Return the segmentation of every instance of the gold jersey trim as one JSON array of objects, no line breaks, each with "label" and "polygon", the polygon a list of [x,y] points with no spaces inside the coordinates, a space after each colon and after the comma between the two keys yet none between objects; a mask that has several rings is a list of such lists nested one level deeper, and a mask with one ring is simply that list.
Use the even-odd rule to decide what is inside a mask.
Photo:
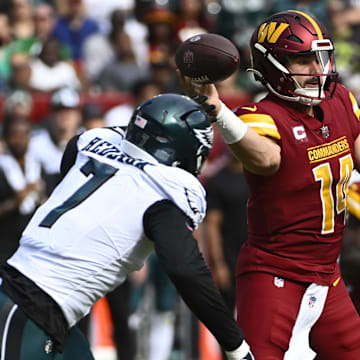
[{"label": "gold jersey trim", "polygon": [[353,92],[349,92],[350,99],[353,107],[353,110],[358,120],[360,120],[360,109],[359,109],[355,96],[351,93]]},{"label": "gold jersey trim", "polygon": [[276,125],[273,119],[270,115],[260,114],[245,114],[238,117],[250,127],[256,131],[259,135],[268,136],[279,140],[281,137]]},{"label": "gold jersey trim", "polygon": [[358,191],[358,185],[354,182],[349,188],[348,201],[349,208],[349,212],[358,219],[360,220],[360,194]]}]

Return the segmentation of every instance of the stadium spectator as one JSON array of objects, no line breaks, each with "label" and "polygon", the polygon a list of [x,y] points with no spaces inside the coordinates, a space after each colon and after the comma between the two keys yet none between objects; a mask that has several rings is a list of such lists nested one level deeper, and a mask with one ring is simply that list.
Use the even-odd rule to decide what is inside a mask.
[{"label": "stadium spectator", "polygon": [[83,44],[87,37],[94,33],[98,32],[99,28],[95,21],[86,17],[84,6],[82,0],[65,0],[63,5],[66,5],[66,13],[58,18],[57,22],[53,31],[53,35],[63,43],[68,45],[72,52],[73,59],[81,66],[82,52]]},{"label": "stadium spectator", "polygon": [[[249,196],[249,190],[243,172],[243,167],[240,161],[227,151],[227,162],[219,169],[207,179],[205,186],[207,193],[207,212],[204,225],[204,231],[206,238],[208,261],[216,284],[229,310],[235,314],[236,294],[236,269],[237,257],[241,248],[247,237],[247,220],[246,207]],[[225,353],[222,358],[226,359]]]},{"label": "stadium spectator", "polygon": [[34,157],[40,162],[42,169],[43,177],[46,184],[46,194],[49,195],[55,187],[61,178],[60,171],[60,165],[62,156],[66,145],[69,140],[78,133],[81,124],[80,99],[78,93],[74,90],[70,88],[62,88],[54,93],[51,98],[51,113],[40,123],[40,127],[34,131],[30,141],[29,149]]},{"label": "stadium spectator", "polygon": [[3,118],[10,117],[22,117],[26,119],[31,123],[31,116],[33,108],[33,101],[32,97],[30,93],[22,90],[16,90],[8,96],[4,102],[3,107]]},{"label": "stadium spectator", "polygon": [[[52,6],[46,3],[42,3],[34,8],[33,14],[35,26],[35,32],[33,37],[28,40],[29,43],[27,51],[33,56],[38,56],[42,49],[44,43],[52,37],[52,33],[55,25],[56,19],[56,15],[54,10]],[[60,43],[60,54],[61,60],[66,60],[71,59],[71,49],[66,44]]]},{"label": "stadium spectator", "polygon": [[204,0],[178,0],[177,16],[178,20],[176,24],[175,28],[177,43],[178,44],[193,36],[198,34],[210,32],[214,29],[215,25],[209,22],[207,17],[206,8]]},{"label": "stadium spectator", "polygon": [[39,41],[43,42],[49,38],[50,38],[55,25],[56,20],[55,13],[53,7],[46,3],[42,3],[34,8],[33,14],[35,25],[35,34]]},{"label": "stadium spectator", "polygon": [[94,102],[87,102],[82,105],[81,109],[82,121],[82,126],[85,130],[89,130],[94,128],[98,128],[105,127],[104,111],[100,105]]},{"label": "stadium spectator", "polygon": [[16,39],[26,39],[31,38],[34,34],[35,28],[33,16],[33,10],[32,5],[29,0],[12,0],[11,7],[9,15],[10,15],[10,22],[13,34]]},{"label": "stadium spectator", "polygon": [[181,87],[175,72],[176,67],[174,61],[170,60],[170,61],[161,62],[157,63],[152,63],[150,68],[151,70],[152,77],[154,80],[162,90],[164,92],[177,93],[181,93]]},{"label": "stadium spectator", "polygon": [[79,90],[81,86],[81,84],[74,67],[72,63],[62,60],[60,54],[60,42],[55,38],[48,38],[42,46],[39,56],[35,58],[31,61],[31,70],[30,85],[33,91],[48,92],[53,92],[63,87],[70,87]]},{"label": "stadium spectator", "polygon": [[146,100],[147,100],[161,93],[162,91],[161,87],[157,83],[150,79],[146,79],[137,81],[131,88],[132,102],[116,106],[108,110],[105,114],[105,120],[107,126],[120,126],[126,128],[131,118],[132,114],[136,107]]},{"label": "stadium spectator", "polygon": [[100,73],[96,82],[103,91],[112,92],[128,92],[137,81],[147,78],[149,74],[148,70],[141,67],[136,63],[135,57],[133,52],[130,38],[127,33],[122,30],[120,30],[113,35],[113,42],[112,44],[115,55],[114,60],[105,66]]},{"label": "stadium spectator", "polygon": [[141,303],[148,300],[149,294],[153,294],[153,303],[147,315],[149,319],[149,336],[145,339],[138,336],[138,343],[147,341],[147,344],[140,344],[147,349],[146,354],[140,354],[140,356],[145,356],[149,360],[168,360],[171,356],[174,344],[176,312],[176,306],[178,302],[178,295],[176,289],[167,275],[164,271],[156,254],[152,254],[147,261],[145,278],[143,282],[132,287],[131,302],[132,314],[131,319],[133,323],[137,323],[135,329],[140,332],[140,327],[144,326],[141,321],[141,310],[139,311]]},{"label": "stadium spectator", "polygon": [[246,207],[249,196],[249,190],[244,176],[242,163],[238,159],[227,151],[227,163],[214,174],[209,177],[206,182],[205,187],[207,191],[207,200],[208,206],[205,221],[205,233],[207,238],[208,248],[208,259],[216,283],[230,311],[235,312],[236,287],[235,278],[237,257],[241,247],[247,238],[247,220]]},{"label": "stadium spectator", "polygon": [[5,144],[4,152],[0,156],[0,230],[1,234],[0,249],[0,263],[4,264],[7,259],[14,253],[18,246],[21,234],[31,217],[33,213],[44,197],[40,165],[31,155],[28,150],[30,135],[31,125],[27,118],[17,115],[6,114],[3,124],[3,132],[2,137]]},{"label": "stadium spectator", "polygon": [[13,52],[10,57],[10,64],[11,72],[5,87],[4,92],[7,93],[11,93],[17,90],[31,91],[30,81],[32,73],[31,64],[31,60],[28,54],[21,52]]},{"label": "stadium spectator", "polygon": [[[116,37],[119,32],[125,32],[130,38],[132,51],[137,65],[142,68],[147,68],[147,53],[141,50],[144,46],[144,39],[140,39],[146,35],[138,36],[145,31],[138,28],[141,26],[136,26],[133,21],[129,22],[123,10],[117,9],[112,12],[110,17],[111,23],[111,27],[109,33],[105,35],[101,33],[94,33],[85,40],[83,50],[83,69],[85,74],[92,84],[99,78],[100,71],[115,60],[116,56],[115,45]],[[143,24],[141,28],[145,28]]]},{"label": "stadium spectator", "polygon": [[142,15],[144,4],[149,4],[149,2],[144,2],[136,0],[134,9],[132,13],[128,14],[124,25],[124,29],[131,38],[133,46],[133,50],[138,64],[143,67],[147,67],[149,63],[148,52],[149,52],[148,35],[148,30],[145,24],[144,24]]},{"label": "stadium spectator", "polygon": [[85,7],[87,16],[92,19],[97,23],[102,34],[109,34],[113,25],[111,23],[111,16],[115,11],[119,11],[124,14],[125,17],[129,16],[133,11],[135,4],[135,0],[121,0],[123,1],[115,0],[105,0],[101,1],[95,0],[83,0]]},{"label": "stadium spectator", "polygon": [[176,47],[175,36],[175,29],[176,17],[175,13],[168,8],[155,6],[145,14],[143,20],[147,27],[148,31],[148,37],[149,51],[148,58],[150,64],[163,63],[168,63],[172,61],[174,56]]},{"label": "stadium spectator", "polygon": [[0,91],[3,91],[11,70],[10,69],[9,59],[10,55],[10,48],[9,44],[12,42],[13,38],[10,25],[8,15],[0,13]]}]

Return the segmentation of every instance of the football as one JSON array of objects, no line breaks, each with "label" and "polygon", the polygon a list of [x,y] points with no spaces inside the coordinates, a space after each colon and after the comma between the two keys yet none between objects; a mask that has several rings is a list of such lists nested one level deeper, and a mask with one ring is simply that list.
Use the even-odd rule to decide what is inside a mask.
[{"label": "football", "polygon": [[224,80],[234,73],[238,67],[240,59],[239,53],[235,45],[227,38],[217,34],[211,33],[206,33],[197,35],[191,37],[179,45],[176,51],[175,58],[175,62],[182,74],[189,77],[196,83],[209,83],[218,82]]}]

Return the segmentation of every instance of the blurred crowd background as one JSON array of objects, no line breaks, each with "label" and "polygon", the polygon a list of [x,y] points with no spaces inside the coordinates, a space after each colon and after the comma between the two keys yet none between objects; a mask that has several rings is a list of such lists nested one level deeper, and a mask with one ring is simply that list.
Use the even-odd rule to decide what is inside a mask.
[{"label": "blurred crowd background", "polygon": [[[213,32],[226,36],[236,44],[241,55],[241,61],[238,73],[219,86],[222,97],[239,96],[241,101],[252,97],[259,91],[259,87],[245,71],[249,64],[248,42],[253,29],[270,14],[286,9],[297,9],[311,13],[328,28],[335,42],[337,66],[343,82],[358,96],[359,82],[360,0],[252,0],[91,0],[0,0],[0,93],[2,100],[11,99],[3,105],[2,118],[10,112],[16,99],[31,108],[35,103],[35,109],[31,109],[31,120],[37,124],[50,109],[46,98],[60,88],[67,87],[76,90],[81,97],[81,103],[89,99],[99,103],[104,112],[118,103],[132,103],[136,83],[142,80],[152,80],[162,92],[180,92],[175,74],[174,54],[179,43],[193,35],[205,32]],[[23,92],[22,101],[11,96],[19,90]]]},{"label": "blurred crowd background", "polygon": [[[263,90],[245,70],[250,64],[248,42],[255,27],[271,14],[288,9],[296,9],[312,14],[328,28],[334,41],[337,67],[342,81],[360,101],[360,0],[116,0],[0,0],[0,262],[4,262],[16,249],[21,232],[36,208],[50,193],[58,182],[61,157],[68,140],[84,130],[104,126],[126,126],[135,107],[146,99],[162,92],[181,92],[175,71],[174,55],[178,45],[191,36],[206,32],[218,33],[232,40],[239,50],[241,61],[237,72],[218,86],[220,96],[232,109],[263,94]],[[109,297],[117,358],[122,360],[221,359],[221,353],[214,359],[198,343],[202,335],[197,324],[157,266],[156,259],[151,258],[144,271],[131,278],[119,292]],[[212,153],[205,167],[201,180],[208,191],[209,211],[205,225],[199,230],[197,237],[227,304],[232,310],[234,303],[234,270],[237,252],[247,235],[245,209],[248,191],[242,175],[242,167],[228,152],[220,137],[216,135]],[[81,325],[90,340],[94,341],[89,320]],[[128,325],[119,329],[116,324],[124,322]],[[146,290],[146,285],[152,282],[151,290]],[[359,262],[359,256],[354,259],[354,265]],[[348,273],[354,274],[350,265]]]}]

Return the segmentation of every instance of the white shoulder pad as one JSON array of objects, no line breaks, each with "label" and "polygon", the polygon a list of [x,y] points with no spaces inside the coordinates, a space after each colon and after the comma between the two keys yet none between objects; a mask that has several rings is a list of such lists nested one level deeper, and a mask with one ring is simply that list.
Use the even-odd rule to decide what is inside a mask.
[{"label": "white shoulder pad", "polygon": [[146,167],[145,171],[159,187],[163,191],[166,198],[174,202],[193,222],[194,229],[196,229],[203,220],[206,213],[206,200],[205,198],[206,194],[203,187],[197,178],[188,172],[182,169],[174,167],[171,167],[159,164],[159,165]]}]

